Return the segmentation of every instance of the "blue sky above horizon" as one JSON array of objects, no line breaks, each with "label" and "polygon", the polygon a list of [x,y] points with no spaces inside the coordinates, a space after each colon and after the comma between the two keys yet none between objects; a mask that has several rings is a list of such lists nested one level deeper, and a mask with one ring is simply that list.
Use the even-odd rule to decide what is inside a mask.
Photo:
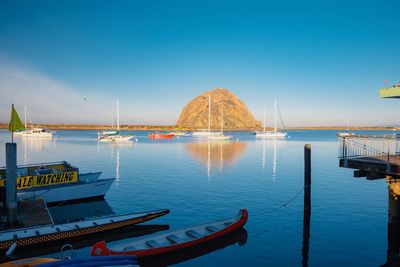
[{"label": "blue sky above horizon", "polygon": [[245,102],[252,113],[261,121],[263,108],[267,107],[270,122],[272,115],[274,98],[278,98],[287,126],[345,125],[348,120],[351,125],[400,125],[400,120],[395,116],[400,106],[400,101],[379,99],[378,90],[386,79],[392,84],[400,81],[400,29],[398,21],[399,1],[167,1],[3,1],[0,13],[0,122],[8,121],[10,103],[14,101],[21,113],[26,103],[34,121],[52,123],[110,123],[116,99],[120,99],[121,123],[146,124],[174,124],[183,106],[192,98],[214,88],[227,88]]}]

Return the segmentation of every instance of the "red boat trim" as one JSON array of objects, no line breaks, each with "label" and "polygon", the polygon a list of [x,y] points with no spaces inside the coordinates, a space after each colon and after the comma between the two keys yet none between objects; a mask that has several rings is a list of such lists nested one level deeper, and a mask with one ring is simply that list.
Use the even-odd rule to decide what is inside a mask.
[{"label": "red boat trim", "polygon": [[243,227],[247,221],[248,217],[248,212],[244,208],[239,211],[241,212],[240,219],[235,222],[229,226],[216,232],[199,239],[195,239],[195,240],[178,244],[157,248],[141,250],[131,251],[113,251],[107,248],[106,242],[102,241],[95,243],[91,250],[91,256],[99,256],[122,255],[134,255],[139,258],[157,255],[182,249],[194,246],[218,238]]}]

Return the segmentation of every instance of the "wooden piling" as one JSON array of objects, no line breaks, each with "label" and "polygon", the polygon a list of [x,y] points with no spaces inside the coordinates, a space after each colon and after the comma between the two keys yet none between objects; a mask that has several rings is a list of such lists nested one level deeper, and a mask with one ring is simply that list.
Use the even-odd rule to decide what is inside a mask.
[{"label": "wooden piling", "polygon": [[302,266],[307,267],[308,265],[309,244],[310,236],[310,230],[311,208],[311,145],[307,143],[304,147],[304,200],[303,223],[303,233],[302,256]]},{"label": "wooden piling", "polygon": [[6,187],[6,200],[7,222],[9,224],[15,224],[17,220],[17,194],[16,190],[17,168],[17,147],[16,143],[6,143],[6,180],[7,178]]}]

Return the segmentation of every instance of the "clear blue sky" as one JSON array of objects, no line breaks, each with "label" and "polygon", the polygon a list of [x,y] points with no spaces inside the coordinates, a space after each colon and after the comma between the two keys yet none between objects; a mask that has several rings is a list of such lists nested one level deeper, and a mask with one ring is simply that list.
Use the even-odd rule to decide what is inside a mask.
[{"label": "clear blue sky", "polygon": [[15,102],[21,114],[24,104],[28,105],[33,120],[39,122],[74,122],[87,123],[110,122],[116,98],[120,99],[121,121],[127,123],[174,124],[183,106],[191,99],[205,91],[219,87],[230,89],[245,102],[256,117],[261,120],[264,106],[271,117],[274,99],[278,98],[287,125],[345,125],[347,120],[353,125],[399,124],[400,100],[380,100],[377,92],[385,79],[391,84],[400,81],[400,0],[374,1],[205,1],[144,1],[2,1],[0,10],[0,121],[8,121],[10,102]]}]

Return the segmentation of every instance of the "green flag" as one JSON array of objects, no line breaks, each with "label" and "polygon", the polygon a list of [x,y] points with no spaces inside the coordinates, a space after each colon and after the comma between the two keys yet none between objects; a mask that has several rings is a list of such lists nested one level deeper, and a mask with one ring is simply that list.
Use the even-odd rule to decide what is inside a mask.
[{"label": "green flag", "polygon": [[11,116],[9,126],[9,130],[13,132],[20,131],[18,130],[23,130],[25,129],[24,125],[21,121],[19,117],[17,112],[14,107],[14,104],[12,104]]}]

